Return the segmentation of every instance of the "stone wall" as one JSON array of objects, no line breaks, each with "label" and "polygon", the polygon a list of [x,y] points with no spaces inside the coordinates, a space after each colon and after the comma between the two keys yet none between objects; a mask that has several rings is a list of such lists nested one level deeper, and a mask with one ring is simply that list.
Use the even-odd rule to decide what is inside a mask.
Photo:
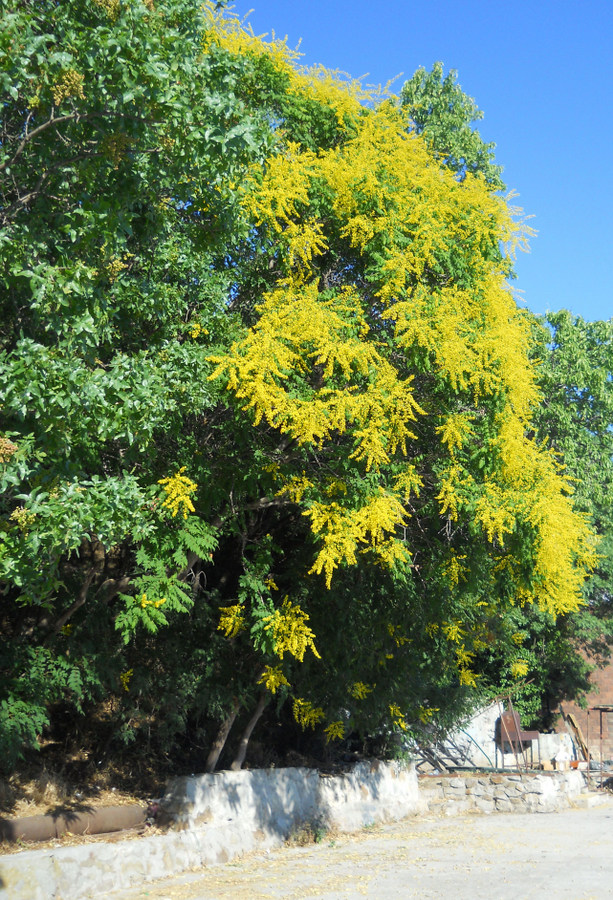
[{"label": "stone wall", "polygon": [[257,830],[270,836],[286,837],[295,826],[305,822],[317,822],[326,827],[348,832],[376,822],[399,820],[419,809],[418,783],[414,764],[374,761],[357,763],[346,774],[326,775],[314,769],[295,768],[230,771],[172,779],[161,804],[163,816],[179,829],[236,824],[247,830]]},{"label": "stone wall", "polygon": [[148,881],[210,864],[223,862],[257,849],[264,850],[278,845],[304,822],[348,832],[376,823],[397,820],[415,813],[424,806],[419,801],[417,776],[413,764],[373,762],[356,764],[345,774],[327,777],[316,770],[297,768],[225,772],[173,779],[161,804],[172,829],[168,833],[111,843],[104,842],[60,847],[49,850],[30,850],[0,857],[0,899],[5,900],[81,900],[100,897],[107,892],[143,885]]},{"label": "stone wall", "polygon": [[425,775],[419,777],[420,797],[430,812],[439,812],[449,815],[468,813],[519,812],[553,812],[569,806],[573,798],[587,790],[585,776],[579,771],[566,772],[474,774],[437,776]]},{"label": "stone wall", "polygon": [[394,821],[426,810],[450,815],[473,812],[551,812],[569,805],[572,798],[585,790],[585,779],[582,772],[479,774],[417,777],[413,766],[374,761],[357,765],[343,775],[327,776],[310,769],[278,769],[228,772],[174,779],[162,803],[166,816],[173,826],[167,833],[116,842],[100,842],[30,851],[0,857],[0,897],[4,900],[82,900],[101,897],[107,892],[143,886],[149,881],[212,863],[224,862],[250,851],[278,846],[295,828],[306,822],[350,832],[377,822]]}]

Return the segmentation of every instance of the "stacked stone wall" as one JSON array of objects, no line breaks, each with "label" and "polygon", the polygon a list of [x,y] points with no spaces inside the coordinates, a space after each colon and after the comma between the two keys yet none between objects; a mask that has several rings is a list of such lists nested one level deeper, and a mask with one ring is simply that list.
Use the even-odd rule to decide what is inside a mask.
[{"label": "stacked stone wall", "polygon": [[519,812],[552,812],[568,807],[574,798],[587,790],[585,777],[582,772],[522,773],[475,774],[438,776],[424,775],[419,777],[419,789],[420,797],[430,812],[441,812],[448,815],[468,813]]}]

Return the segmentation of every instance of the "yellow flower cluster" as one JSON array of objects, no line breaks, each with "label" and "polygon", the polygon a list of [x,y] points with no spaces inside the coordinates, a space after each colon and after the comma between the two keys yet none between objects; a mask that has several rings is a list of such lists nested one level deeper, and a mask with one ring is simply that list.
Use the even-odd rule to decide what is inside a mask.
[{"label": "yellow flower cluster", "polygon": [[0,437],[0,464],[4,464],[8,462],[16,452],[18,448],[17,445],[5,437]]},{"label": "yellow flower cluster", "polygon": [[409,638],[403,633],[401,628],[390,623],[388,623],[387,628],[389,636],[392,637],[397,647],[403,646],[405,644],[411,643],[411,639]]},{"label": "yellow flower cluster", "polygon": [[359,551],[372,551],[385,564],[391,567],[396,562],[410,559],[410,554],[403,542],[394,538],[388,538],[406,521],[406,511],[399,497],[394,493],[379,488],[375,494],[363,502],[359,509],[345,509],[336,502],[326,504],[315,502],[303,514],[311,519],[312,532],[321,536],[323,546],[310,571],[319,574],[323,571],[329,588],[334,569],[343,562],[349,565],[355,565]]},{"label": "yellow flower cluster", "polygon": [[129,685],[134,673],[132,668],[120,674],[119,678],[124,691],[129,692]]},{"label": "yellow flower cluster", "polygon": [[[354,446],[352,457],[359,462],[364,461],[367,470],[376,469],[389,462],[398,449],[406,453],[407,441],[416,437],[410,427],[422,411],[413,394],[411,378],[402,379],[373,343],[356,334],[356,316],[361,317],[361,298],[348,289],[333,299],[321,300],[316,282],[293,287],[282,286],[267,295],[260,307],[258,323],[241,342],[234,344],[228,355],[209,358],[217,365],[209,379],[226,377],[228,389],[245,402],[244,408],[254,410],[254,425],[264,420],[301,444],[319,446],[333,435],[351,430]],[[287,382],[290,372],[304,376],[313,371],[313,366],[321,367],[322,385],[306,402],[289,389]],[[372,381],[368,389],[356,390],[365,377]]]},{"label": "yellow flower cluster", "polygon": [[105,136],[100,145],[101,152],[113,162],[115,170],[119,167],[120,162],[125,158],[133,140],[130,136],[122,132],[115,132]]},{"label": "yellow flower cluster", "polygon": [[452,587],[456,587],[461,580],[465,581],[466,568],[461,562],[466,559],[466,555],[452,554],[447,563],[444,571],[449,583]]},{"label": "yellow flower cluster", "polygon": [[397,704],[393,703],[389,705],[389,711],[394,721],[394,724],[402,730],[406,731],[408,727],[406,723],[404,714],[400,708]]},{"label": "yellow flower cluster", "polygon": [[191,497],[197,489],[198,485],[182,474],[187,468],[183,465],[175,475],[158,480],[158,484],[162,485],[167,496],[161,506],[168,508],[172,513],[174,518],[181,509],[184,520],[186,519],[189,512],[194,512],[194,508]]},{"label": "yellow flower cluster", "polygon": [[459,668],[459,681],[460,685],[471,687],[476,687],[477,683],[476,679],[478,676],[467,668]]},{"label": "yellow flower cluster", "polygon": [[290,687],[290,684],[282,672],[280,665],[274,668],[266,666],[264,671],[257,683],[265,686],[267,690],[274,694],[280,687],[285,686]]},{"label": "yellow flower cluster", "polygon": [[239,603],[232,606],[220,608],[220,621],[218,626],[218,630],[223,631],[227,638],[234,638],[245,626],[244,609]]},{"label": "yellow flower cluster", "polygon": [[111,282],[114,282],[120,273],[127,268],[127,264],[124,259],[121,259],[117,257],[113,257],[105,266],[105,270],[108,277]]},{"label": "yellow flower cluster", "polygon": [[440,515],[448,515],[455,522],[458,518],[459,509],[462,503],[462,496],[460,492],[461,482],[461,470],[457,464],[450,465],[441,481],[441,488],[437,498],[440,504]]},{"label": "yellow flower cluster", "polygon": [[518,659],[512,663],[510,668],[511,676],[515,679],[521,678],[527,675],[529,668],[528,662],[526,660]]},{"label": "yellow flower cluster", "polygon": [[343,722],[339,720],[332,722],[323,730],[326,735],[326,743],[336,740],[342,739],[345,735],[345,726]]},{"label": "yellow flower cluster", "polygon": [[209,334],[208,329],[203,328],[200,322],[194,322],[191,327],[190,333],[190,337],[195,340],[199,338],[201,335],[205,336]]},{"label": "yellow flower cluster", "polygon": [[162,598],[155,601],[149,600],[146,593],[142,593],[140,600],[140,608],[144,609],[152,605],[156,609],[157,609],[167,602],[167,598]]},{"label": "yellow flower cluster", "polygon": [[349,690],[350,696],[358,700],[362,700],[366,698],[374,689],[374,685],[370,686],[360,681],[358,681],[351,686]]},{"label": "yellow flower cluster", "polygon": [[435,429],[438,434],[440,434],[442,443],[444,443],[452,454],[459,448],[463,446],[468,438],[474,433],[471,424],[471,417],[465,414],[453,414],[448,417],[443,425],[439,426]]},{"label": "yellow flower cluster", "polygon": [[17,526],[24,534],[27,533],[31,526],[34,522],[36,517],[34,513],[30,513],[23,507],[17,507],[10,515],[9,520],[14,522]]},{"label": "yellow flower cluster", "polygon": [[493,542],[495,538],[503,546],[504,535],[512,533],[515,527],[516,521],[514,513],[507,507],[508,495],[498,486],[489,481],[485,484],[485,490],[483,495],[476,504],[475,521],[481,525],[489,541]]},{"label": "yellow flower cluster", "polygon": [[273,614],[264,618],[266,631],[271,631],[275,646],[275,651],[281,660],[285,652],[289,653],[302,662],[307,649],[310,648],[316,657],[321,658],[314,644],[314,633],[307,624],[310,616],[301,610],[300,606],[292,604],[287,597],[283,601],[281,609],[276,609]]},{"label": "yellow flower cluster", "polygon": [[460,621],[457,620],[443,624],[443,633],[448,641],[459,643],[461,639],[465,634]]},{"label": "yellow flower cluster", "polygon": [[105,11],[112,20],[116,19],[119,13],[120,7],[120,0],[94,0],[94,3]]},{"label": "yellow flower cluster", "polygon": [[314,707],[310,702],[296,697],[293,702],[293,713],[295,721],[300,725],[303,730],[307,728],[314,728],[318,723],[324,719],[325,715],[322,709],[318,707]]},{"label": "yellow flower cluster", "polygon": [[429,707],[425,707],[421,706],[418,711],[418,716],[420,720],[423,724],[428,724],[433,718],[435,714],[441,710],[439,708]]},{"label": "yellow flower cluster", "polygon": [[475,653],[471,651],[467,650],[464,644],[456,649],[456,657],[459,668],[465,668],[471,665],[474,659]]},{"label": "yellow flower cluster", "polygon": [[63,100],[69,97],[73,97],[84,100],[85,96],[83,88],[84,76],[71,68],[62,73],[53,86],[52,91],[55,106],[59,106]]}]

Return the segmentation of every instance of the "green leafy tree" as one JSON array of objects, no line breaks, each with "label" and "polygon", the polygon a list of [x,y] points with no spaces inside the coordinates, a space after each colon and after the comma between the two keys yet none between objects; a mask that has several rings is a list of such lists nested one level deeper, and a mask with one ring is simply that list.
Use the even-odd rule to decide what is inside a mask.
[{"label": "green leafy tree", "polygon": [[469,173],[474,174],[480,173],[493,188],[503,190],[505,186],[502,180],[502,167],[494,162],[495,143],[484,141],[472,123],[483,118],[483,113],[472,98],[465,93],[457,82],[457,72],[451,69],[445,77],[442,63],[436,62],[430,72],[421,67],[404,85],[400,94],[402,104],[416,132],[424,135],[426,141],[446,167],[457,173],[458,177],[463,178]]},{"label": "green leafy tree", "polygon": [[4,760],[32,745],[58,705],[86,718],[112,699],[108,728],[117,740],[165,753],[191,735],[213,769],[237,720],[241,738],[229,738],[238,768],[260,716],[292,712],[294,722],[332,742],[351,732],[409,728],[436,715],[449,722],[474,698],[488,641],[509,645],[514,612],[521,603],[559,614],[575,610],[594,554],[590,529],[573,509],[568,482],[529,431],[538,395],[529,324],[506,289],[513,262],[499,247],[522,245],[527,232],[488,179],[434,145],[410,128],[401,100],[370,98],[359,84],[319,69],[305,71],[282,41],[263,42],[211,3],[196,7],[185,0],[15,3],[4,19],[1,42],[3,211],[0,388],[2,411],[2,617]]},{"label": "green leafy tree", "polygon": [[[243,96],[258,79],[256,64],[213,47],[205,56],[202,49],[211,14],[188,3],[84,2],[23,2],[4,8],[0,41],[0,83],[2,91],[1,285],[2,505],[3,652],[5,761],[21,751],[20,734],[30,743],[53,702],[80,704],[128,687],[119,675],[133,670],[130,637],[138,627],[151,635],[193,606],[191,558],[207,559],[217,544],[214,516],[183,517],[184,508],[163,504],[171,496],[157,482],[183,487],[179,469],[200,454],[204,480],[209,452],[205,447],[217,425],[204,429],[205,414],[218,404],[202,363],[203,347],[225,339],[235,326],[226,301],[235,279],[225,259],[248,233],[228,186],[252,159],[265,155],[271,137],[266,108],[247,110]],[[208,511],[216,500],[204,489],[198,504]]]}]

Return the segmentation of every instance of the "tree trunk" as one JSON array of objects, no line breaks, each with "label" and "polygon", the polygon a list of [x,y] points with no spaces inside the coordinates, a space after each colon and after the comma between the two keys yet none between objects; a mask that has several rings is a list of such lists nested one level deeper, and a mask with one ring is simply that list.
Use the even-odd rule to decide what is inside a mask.
[{"label": "tree trunk", "polygon": [[215,769],[220,755],[223,750],[230,731],[236,718],[240,704],[238,698],[234,698],[231,711],[221,726],[214,742],[208,755],[205,766],[205,773],[212,773]]},{"label": "tree trunk", "polygon": [[231,765],[231,770],[235,771],[241,769],[245,759],[249,741],[254,728],[262,714],[268,702],[269,696],[265,690],[260,696],[257,706],[242,735],[235,758]]}]

